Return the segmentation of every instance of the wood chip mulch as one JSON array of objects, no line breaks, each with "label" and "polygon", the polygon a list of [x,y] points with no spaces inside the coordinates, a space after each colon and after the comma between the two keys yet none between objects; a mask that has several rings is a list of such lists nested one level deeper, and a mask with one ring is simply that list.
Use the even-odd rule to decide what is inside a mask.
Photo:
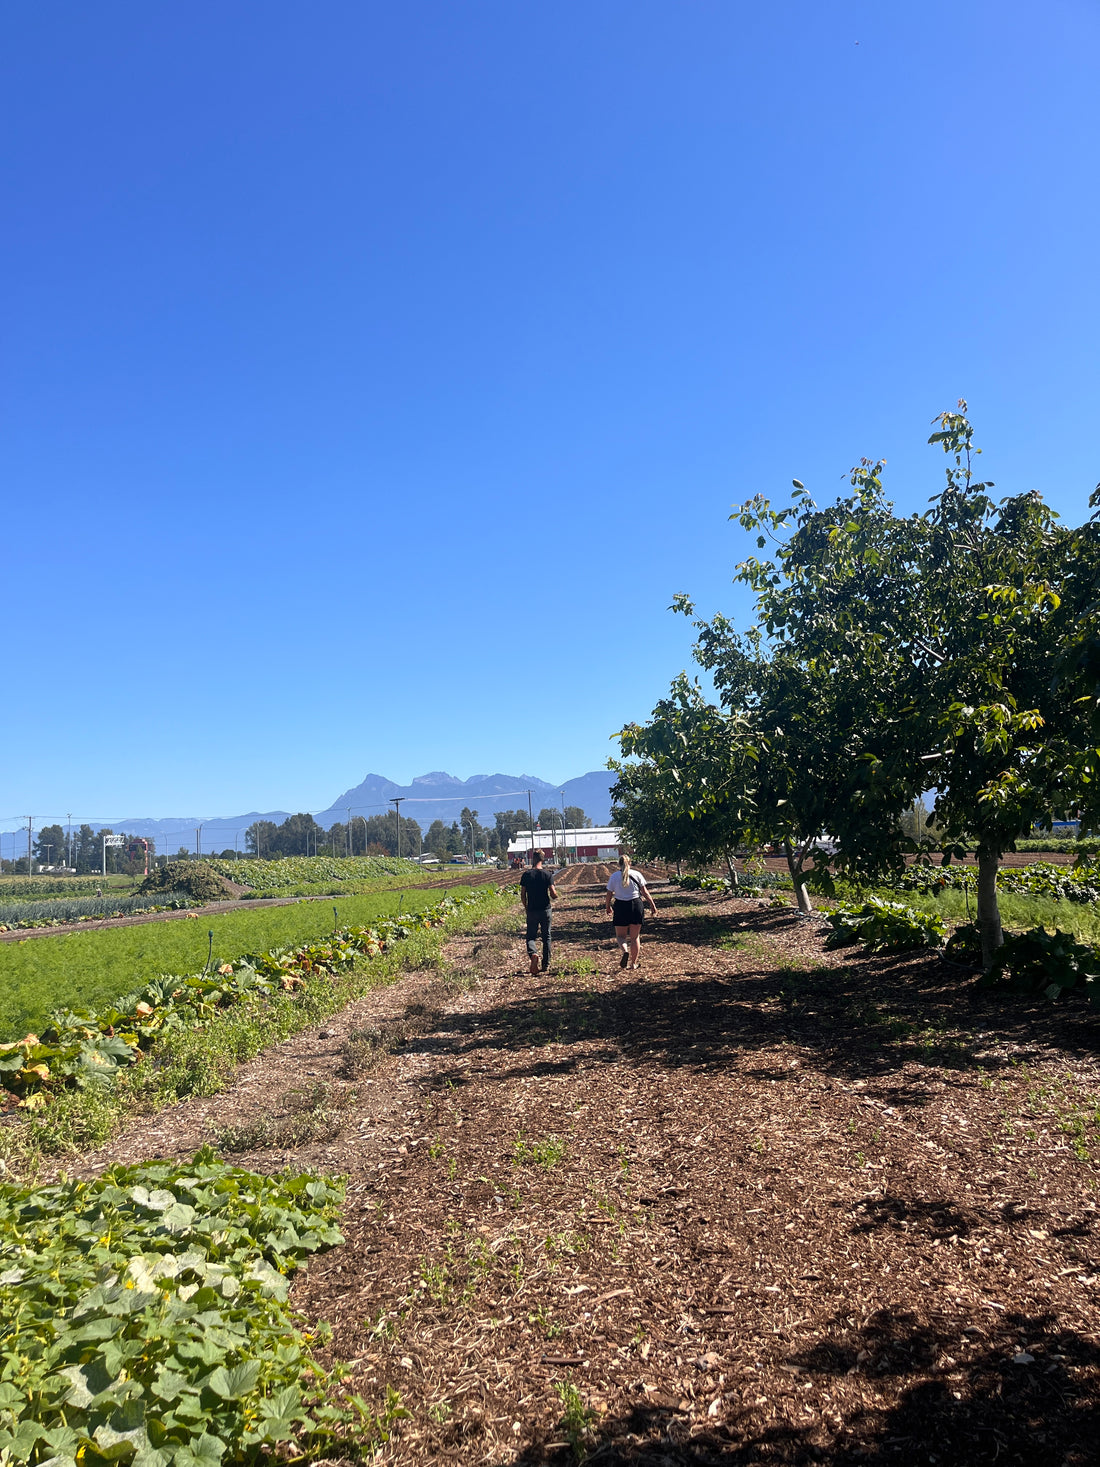
[{"label": "wood chip mulch", "polygon": [[1096,1249],[1100,1100],[1097,1019],[1086,1010],[974,995],[970,977],[927,955],[891,958],[824,949],[822,924],[763,901],[705,897],[654,887],[661,916],[646,926],[641,969],[624,971],[602,915],[602,894],[580,888],[562,898],[551,971],[530,978],[515,917],[450,944],[447,975],[414,975],[251,1064],[229,1094],[156,1119],[157,1141],[137,1130],[88,1164],[191,1144],[227,1125],[244,1138],[257,1116],[300,1114],[303,1078],[325,1089],[323,1134],[233,1154],[246,1166],[320,1166],[348,1175],[345,1245],[313,1260],[294,1287],[299,1308],[333,1325],[332,1356],[352,1363],[350,1387],[380,1411],[392,1387],[406,1409],[382,1458],[395,1463],[787,1463],[1088,1464],[1100,1435],[1100,1275]]}]

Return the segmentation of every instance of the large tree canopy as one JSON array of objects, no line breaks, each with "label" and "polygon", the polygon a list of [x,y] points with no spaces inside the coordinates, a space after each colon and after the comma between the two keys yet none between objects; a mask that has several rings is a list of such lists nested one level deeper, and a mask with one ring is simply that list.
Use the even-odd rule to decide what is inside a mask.
[{"label": "large tree canopy", "polygon": [[[1034,491],[994,503],[991,484],[976,479],[971,427],[962,402],[957,413],[943,413],[930,440],[948,455],[946,483],[924,513],[899,517],[882,492],[883,463],[864,460],[850,473],[851,493],[820,509],[797,480],[790,503],[778,508],[759,495],[730,516],[756,535],[759,555],[742,562],[736,577],[756,595],[756,623],[740,634],[724,616],[698,623],[696,658],[712,675],[726,723],[726,794],[734,787],[756,835],[784,843],[802,906],[802,861],[824,831],[840,842],[835,864],[868,874],[899,863],[907,845],[901,815],[923,791],[935,787],[935,818],[949,856],[973,843],[979,864],[978,917],[987,962],[1001,941],[995,879],[1000,857],[1034,823],[1098,808],[1097,696],[1100,691],[1100,552],[1095,519],[1076,529],[1063,527]],[[687,771],[697,756],[691,742],[683,744],[673,767],[660,755],[657,727],[669,718],[662,704],[646,737],[624,729],[623,752],[639,754],[657,777],[665,760],[668,787],[692,785],[694,818],[717,807],[713,750],[705,751],[706,784]],[[690,600],[680,596],[675,609],[691,613]]]}]

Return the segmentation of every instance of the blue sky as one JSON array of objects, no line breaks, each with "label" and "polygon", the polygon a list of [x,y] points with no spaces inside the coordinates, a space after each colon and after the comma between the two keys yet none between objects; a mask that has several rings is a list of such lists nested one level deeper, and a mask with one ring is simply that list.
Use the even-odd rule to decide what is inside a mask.
[{"label": "blue sky", "polygon": [[666,611],[674,591],[692,591],[702,611],[744,612],[730,581],[746,540],[727,520],[731,504],[761,489],[781,496],[795,475],[827,498],[859,455],[885,455],[894,498],[915,508],[939,487],[943,464],[924,443],[932,415],[966,396],[999,491],[1041,488],[1066,516],[1081,518],[1100,469],[1097,438],[1100,10],[1093,2],[749,5],[733,0],[345,3],[24,3],[5,7],[0,55],[3,329],[0,443],[9,691],[0,725],[0,814],[157,814],[321,807],[370,770],[404,781],[426,770],[530,772],[557,781],[604,763],[615,728],[645,715],[689,656],[690,628]]}]

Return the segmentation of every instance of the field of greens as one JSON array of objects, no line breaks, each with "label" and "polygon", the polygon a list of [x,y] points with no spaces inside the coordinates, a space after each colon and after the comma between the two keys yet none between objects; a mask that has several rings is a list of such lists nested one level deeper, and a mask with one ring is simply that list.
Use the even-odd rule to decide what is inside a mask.
[{"label": "field of greens", "polygon": [[0,903],[0,931],[57,925],[158,911],[181,909],[193,904],[185,893],[166,892],[151,896],[103,896],[57,897],[32,901]]},{"label": "field of greens", "polygon": [[436,892],[416,889],[405,892],[346,896],[336,901],[337,919],[328,903],[304,902],[289,906],[209,914],[164,922],[0,944],[0,1040],[16,1039],[45,1023],[50,1013],[59,1008],[98,1008],[162,974],[198,973],[208,961],[208,931],[214,932],[212,957],[215,964],[266,948],[300,943],[332,932],[335,925],[361,924],[405,910],[418,911],[438,900]]},{"label": "field of greens", "polygon": [[16,876],[0,877],[0,902],[76,897],[95,894],[97,890],[132,890],[136,884],[136,880],[128,876],[111,874],[105,878],[97,875],[76,877],[48,876],[27,878]]},{"label": "field of greens", "polygon": [[416,862],[386,857],[363,857],[343,858],[298,856],[271,860],[253,860],[237,861],[212,859],[205,862],[213,871],[241,885],[248,886],[253,897],[336,894],[350,890],[369,891],[422,883],[431,877]]}]

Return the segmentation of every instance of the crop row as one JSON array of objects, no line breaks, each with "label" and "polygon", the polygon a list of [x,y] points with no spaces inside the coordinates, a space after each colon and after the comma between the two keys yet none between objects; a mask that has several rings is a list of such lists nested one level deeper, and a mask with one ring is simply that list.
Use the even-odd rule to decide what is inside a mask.
[{"label": "crop row", "polygon": [[93,894],[104,887],[105,882],[102,876],[85,877],[37,878],[16,877],[0,878],[0,901],[54,897],[76,897]]},{"label": "crop row", "polygon": [[344,927],[328,939],[249,955],[190,976],[162,976],[99,1011],[58,1010],[42,1032],[0,1045],[0,1084],[11,1107],[34,1108],[47,1103],[51,1093],[70,1086],[113,1085],[121,1069],[140,1062],[161,1035],[207,1024],[219,1010],[241,1003],[256,1003],[279,993],[293,993],[311,976],[337,975],[365,957],[376,956],[412,932],[441,925],[458,904],[450,897],[418,913],[380,920],[370,926]]},{"label": "crop row", "polygon": [[6,903],[0,906],[0,932],[15,929],[43,927],[169,910],[180,910],[193,905],[186,893],[168,892],[159,895],[154,905],[147,896],[113,897],[89,897],[32,902]]},{"label": "crop row", "polygon": [[[1037,862],[1021,868],[1001,868],[996,879],[1001,891],[1080,903],[1100,902],[1100,868],[1094,860],[1073,866]],[[936,895],[945,890],[975,891],[978,871],[972,866],[948,865],[919,865],[909,868],[892,882],[894,889]]]},{"label": "crop row", "polygon": [[[385,1425],[353,1398],[342,1406],[325,1399],[334,1382],[312,1354],[318,1337],[288,1305],[289,1276],[306,1256],[343,1241],[336,1225],[343,1186],[310,1174],[264,1177],[230,1167],[205,1150],[189,1161],[113,1168],[97,1179],[34,1187],[0,1186],[0,1307],[7,1365],[0,1380],[0,1462],[59,1467],[137,1464],[141,1467],[216,1467],[219,1462],[294,1460],[320,1455],[338,1456],[340,1440],[354,1433],[368,1452],[385,1437]],[[402,1414],[395,1398],[389,1415]]]},{"label": "crop row", "polygon": [[274,860],[247,860],[239,862],[219,858],[208,860],[206,864],[217,873],[240,884],[265,891],[300,885],[310,885],[320,882],[352,882],[393,875],[419,875],[423,869],[415,862],[387,857],[358,857],[346,858],[293,856]]}]

